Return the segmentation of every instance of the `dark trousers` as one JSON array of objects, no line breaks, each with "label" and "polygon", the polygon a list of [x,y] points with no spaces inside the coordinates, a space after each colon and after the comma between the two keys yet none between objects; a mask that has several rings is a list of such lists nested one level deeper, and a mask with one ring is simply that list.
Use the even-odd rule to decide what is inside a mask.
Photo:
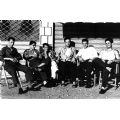
[{"label": "dark trousers", "polygon": [[93,62],[95,66],[95,67],[100,68],[98,69],[102,71],[102,86],[105,87],[106,87],[106,86],[108,82],[108,76],[110,72],[105,68],[108,67],[112,68],[112,70],[111,71],[113,74],[116,66],[116,63],[114,62],[110,64],[107,64],[107,60],[106,62],[103,62],[101,59],[97,58],[96,59],[95,58]]},{"label": "dark trousers", "polygon": [[39,71],[38,72],[37,68],[40,63],[40,61],[38,60],[35,61],[34,59],[33,61],[29,61],[29,66],[32,71],[33,79],[34,81],[38,81],[41,82],[42,80],[41,79],[41,75]]},{"label": "dark trousers", "polygon": [[14,84],[18,84],[16,83],[20,84],[19,83],[16,71],[21,71],[25,73],[26,81],[28,82],[32,82],[33,80],[32,73],[30,69],[24,65],[22,65],[19,63],[14,63],[11,61],[6,61],[5,64],[5,70],[12,76]]},{"label": "dark trousers", "polygon": [[[49,80],[51,77],[51,63],[50,59],[45,59],[41,61],[37,60],[39,61],[31,61],[29,65],[30,65],[30,66],[33,70],[34,76],[33,74],[34,77],[35,82],[37,79],[38,79],[42,81],[49,81]],[[41,66],[41,71],[38,71],[34,69],[39,67],[37,66],[42,63],[46,63],[46,66],[45,64],[42,68]]]},{"label": "dark trousers", "polygon": [[[88,80],[87,81],[87,83],[90,83],[91,81],[91,73],[93,69],[93,63],[92,62],[84,61],[86,62],[81,62],[79,66],[77,68],[77,77],[83,82],[84,79]],[[86,76],[86,78],[84,77]]]},{"label": "dark trousers", "polygon": [[59,80],[62,81],[66,81],[66,80],[68,77],[71,81],[72,82],[76,80],[76,64],[73,63],[69,61],[63,62],[64,61],[60,61],[58,65],[59,69]]}]

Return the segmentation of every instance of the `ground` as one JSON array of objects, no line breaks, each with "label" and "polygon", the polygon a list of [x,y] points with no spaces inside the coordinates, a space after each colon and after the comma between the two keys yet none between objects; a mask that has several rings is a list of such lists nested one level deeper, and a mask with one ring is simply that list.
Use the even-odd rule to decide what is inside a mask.
[{"label": "ground", "polygon": [[113,87],[110,89],[104,94],[99,94],[99,89],[98,85],[94,87],[90,88],[81,87],[73,88],[72,89],[72,84],[68,84],[68,85],[64,87],[60,85],[51,88],[41,87],[41,90],[39,91],[30,91],[24,94],[20,95],[18,93],[18,89],[17,87],[8,89],[7,86],[2,86],[1,84],[0,88],[1,86],[1,97],[4,99],[33,99],[103,99],[116,98],[120,98],[120,87],[116,89],[114,88],[116,87]]}]

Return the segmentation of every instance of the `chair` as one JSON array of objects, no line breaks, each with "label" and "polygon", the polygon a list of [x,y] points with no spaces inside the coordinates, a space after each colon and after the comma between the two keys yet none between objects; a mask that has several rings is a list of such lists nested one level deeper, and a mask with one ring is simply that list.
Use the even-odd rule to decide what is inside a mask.
[{"label": "chair", "polygon": [[[12,75],[11,77],[4,68],[4,65],[2,63],[0,74],[0,84],[2,85],[1,79],[2,81],[2,79],[6,81],[5,82],[8,88],[11,88],[9,84],[8,79],[12,79]],[[17,72],[16,70],[18,78],[20,85],[21,88],[23,88],[22,81],[18,70]],[[4,77],[3,79],[2,77],[2,73]]]},{"label": "chair", "polygon": [[91,73],[93,76],[92,81],[93,79],[93,87],[97,86],[96,85],[97,76],[96,69],[93,69],[92,73]]},{"label": "chair", "polygon": [[[120,75],[119,71],[120,73],[119,68],[119,64],[120,62],[116,62],[115,72],[114,76],[115,77],[111,79],[112,81],[112,83],[108,83],[111,85],[117,88],[118,86],[118,77],[120,77],[119,73]],[[101,89],[102,83],[102,79],[101,74],[102,76],[102,71],[100,71],[99,74],[99,89]]]},{"label": "chair", "polygon": [[110,85],[112,85],[117,88],[118,87],[118,83],[119,71],[120,73],[119,68],[119,62],[116,63],[115,74],[115,78],[112,78],[113,83]]},{"label": "chair", "polygon": [[99,89],[101,89],[102,85],[102,71],[99,71]]}]

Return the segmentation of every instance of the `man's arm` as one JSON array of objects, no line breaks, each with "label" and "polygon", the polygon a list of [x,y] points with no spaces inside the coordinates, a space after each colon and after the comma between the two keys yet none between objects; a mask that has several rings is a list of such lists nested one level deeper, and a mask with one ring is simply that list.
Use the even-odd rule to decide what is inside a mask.
[{"label": "man's arm", "polygon": [[16,55],[15,53],[15,58],[13,58],[19,60],[17,61],[22,60],[22,57],[20,53],[19,54],[16,48],[15,49],[16,53],[15,51]]},{"label": "man's arm", "polygon": [[80,48],[79,51],[76,56],[76,58],[78,61],[79,62],[84,62],[83,58],[82,57],[82,53]]},{"label": "man's arm", "polygon": [[26,49],[23,54],[23,58],[26,60],[28,60],[32,58],[32,56],[29,56],[29,49]]},{"label": "man's arm", "polygon": [[6,49],[4,47],[0,52],[0,61],[3,61],[4,63],[4,60],[9,60],[13,61],[13,59],[11,58],[5,57],[5,53]]},{"label": "man's arm", "polygon": [[72,62],[75,63],[76,61],[75,57],[76,59],[76,49],[75,48],[71,48],[73,49],[73,55]]},{"label": "man's arm", "polygon": [[93,52],[92,53],[90,57],[89,62],[91,62],[96,58],[98,58],[98,54],[97,50],[93,47],[92,46],[90,50],[92,50],[89,52]]},{"label": "man's arm", "polygon": [[103,50],[99,52],[98,58],[99,58],[104,62],[106,61],[102,59],[103,57],[103,53],[104,51]]},{"label": "man's arm", "polygon": [[56,53],[57,61],[56,59],[57,63],[60,59],[61,55],[61,48],[59,48]]},{"label": "man's arm", "polygon": [[112,62],[120,62],[120,58],[119,51],[116,50],[114,51],[116,59]]},{"label": "man's arm", "polygon": [[6,48],[4,46],[0,52],[0,60],[3,61],[4,61]]}]

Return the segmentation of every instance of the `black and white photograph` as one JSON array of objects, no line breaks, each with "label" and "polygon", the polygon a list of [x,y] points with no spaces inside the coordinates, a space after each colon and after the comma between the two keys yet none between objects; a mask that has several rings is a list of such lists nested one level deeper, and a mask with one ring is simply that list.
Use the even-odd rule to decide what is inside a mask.
[{"label": "black and white photograph", "polygon": [[1,45],[1,72],[0,76],[1,80],[1,98],[20,98],[24,99],[28,98],[39,99],[95,99],[104,98],[102,99],[111,98],[119,98],[120,96],[119,92],[120,88],[120,73],[119,69],[120,65],[120,27],[120,23],[104,22],[95,22],[97,23],[89,22],[45,22],[41,20],[1,20],[1,29],[0,33]]},{"label": "black and white photograph", "polygon": [[119,0],[45,0],[5,0],[1,0],[0,3],[0,73],[0,120],[21,120],[25,119],[34,120],[39,119],[48,120],[52,119],[53,120],[87,120],[91,119],[96,120],[96,119],[101,120],[105,119],[113,120],[119,118],[120,92],[120,22],[119,7],[120,3]]}]

